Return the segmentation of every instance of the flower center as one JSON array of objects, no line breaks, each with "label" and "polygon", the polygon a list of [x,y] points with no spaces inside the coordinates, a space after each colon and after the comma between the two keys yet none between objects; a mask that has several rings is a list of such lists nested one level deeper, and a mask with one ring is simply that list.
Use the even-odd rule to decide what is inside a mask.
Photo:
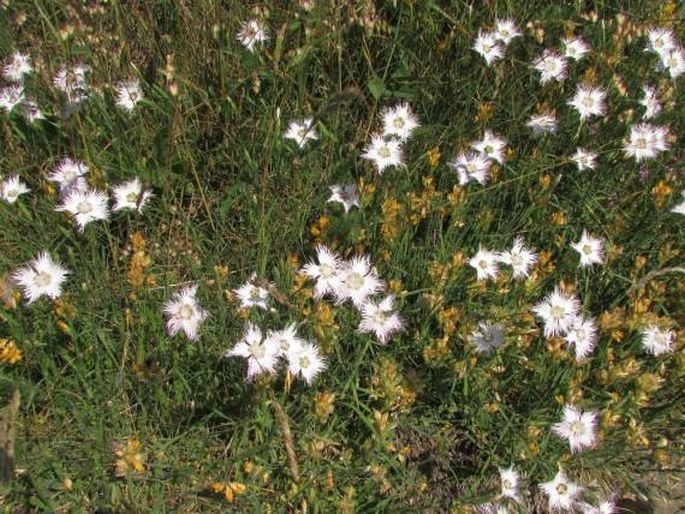
[{"label": "flower center", "polygon": [[578,435],[582,434],[584,431],[584,426],[580,421],[576,421],[571,424],[570,429],[570,430],[573,434]]},{"label": "flower center", "polygon": [[188,304],[184,304],[179,308],[178,313],[178,317],[179,317],[184,320],[189,320],[193,317],[194,311],[193,307]]},{"label": "flower center", "polygon": [[554,320],[558,320],[562,319],[565,315],[565,309],[561,306],[556,306],[552,307],[550,312],[551,316]]},{"label": "flower center", "polygon": [[5,191],[5,195],[10,198],[18,196],[18,191],[14,189],[10,189]]},{"label": "flower center", "polygon": [[46,272],[41,272],[37,274],[36,274],[33,280],[34,284],[39,287],[44,287],[50,284],[52,280],[52,278],[50,274]]},{"label": "flower center", "polygon": [[390,149],[385,145],[378,150],[378,154],[381,158],[386,159],[390,157],[391,153]]},{"label": "flower center", "polygon": [[72,170],[69,170],[64,172],[63,176],[64,182],[72,182],[77,176],[76,172]]},{"label": "flower center", "polygon": [[393,124],[395,128],[400,129],[404,128],[405,124],[405,120],[401,117],[398,117],[394,119]]},{"label": "flower center", "polygon": [[320,276],[325,279],[327,279],[333,276],[333,270],[330,266],[326,264],[322,264],[319,268]]},{"label": "flower center", "polygon": [[580,328],[576,330],[576,339],[579,340],[583,340],[586,338],[586,334],[584,329],[582,328]]},{"label": "flower center", "polygon": [[387,321],[387,317],[385,313],[381,310],[380,310],[375,313],[373,318],[375,323],[379,324],[383,324]]},{"label": "flower center", "polygon": [[297,133],[300,138],[304,138],[305,137],[307,133],[307,129],[304,127],[302,127],[298,129]]},{"label": "flower center", "polygon": [[647,139],[643,137],[638,137],[635,142],[635,148],[643,150],[647,148]]},{"label": "flower center", "polygon": [[509,479],[505,479],[502,483],[503,489],[508,490],[513,488],[513,484]]},{"label": "flower center", "polygon": [[260,297],[260,292],[258,288],[254,287],[250,290],[250,291],[249,295],[252,300],[258,300]]},{"label": "flower center", "polygon": [[563,483],[561,483],[557,485],[556,490],[558,494],[563,496],[564,495],[567,493],[568,489],[567,485]]},{"label": "flower center", "polygon": [[582,246],[582,252],[586,255],[590,255],[593,253],[592,250],[591,246],[588,244],[586,244]]},{"label": "flower center", "polygon": [[252,356],[256,359],[261,359],[265,356],[266,352],[265,346],[261,343],[258,343],[258,344],[251,346],[250,352]]},{"label": "flower center", "polygon": [[545,71],[549,72],[553,72],[556,70],[557,66],[555,61],[551,59],[547,59],[544,64],[544,67]]},{"label": "flower center", "polygon": [[300,368],[305,369],[309,368],[311,364],[311,363],[310,359],[306,356],[302,356],[299,360],[299,364]]},{"label": "flower center", "polygon": [[135,192],[131,192],[127,194],[126,199],[128,203],[137,203],[138,197],[138,196]]},{"label": "flower center", "polygon": [[483,270],[487,269],[488,266],[488,262],[485,260],[480,260],[478,264],[479,268]]},{"label": "flower center", "polygon": [[584,107],[589,108],[593,107],[594,103],[594,101],[592,97],[590,96],[586,96],[582,99],[582,103]]},{"label": "flower center", "polygon": [[357,290],[361,288],[364,284],[364,277],[357,272],[353,272],[348,275],[346,282],[347,286],[351,289]]},{"label": "flower center", "polygon": [[511,256],[511,260],[512,266],[517,267],[515,266],[520,266],[523,264],[523,260],[521,256],[519,254],[515,254]]},{"label": "flower center", "polygon": [[77,211],[81,214],[86,215],[92,212],[93,211],[93,207],[91,203],[86,200],[85,200],[78,204]]}]

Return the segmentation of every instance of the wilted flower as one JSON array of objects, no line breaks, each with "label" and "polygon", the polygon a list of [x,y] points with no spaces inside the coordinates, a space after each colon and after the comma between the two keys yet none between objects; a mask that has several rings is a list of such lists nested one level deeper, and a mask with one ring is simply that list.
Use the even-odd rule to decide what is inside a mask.
[{"label": "wilted flower", "polygon": [[671,210],[671,212],[679,214],[685,215],[685,191],[684,189],[681,193],[681,199],[680,203],[675,205]]},{"label": "wilted flower", "polygon": [[116,99],[116,105],[121,108],[127,111],[133,111],[138,102],[139,102],[144,98],[144,94],[139,79],[132,79],[127,81],[121,82],[115,87]]},{"label": "wilted flower", "polygon": [[24,101],[24,89],[22,85],[11,85],[0,90],[0,108],[4,109],[6,112],[10,112]]},{"label": "wilted flower", "polygon": [[33,71],[33,68],[31,64],[31,59],[29,54],[22,53],[17,51],[12,56],[12,60],[3,67],[3,77],[9,81],[14,82],[22,82],[25,75]]},{"label": "wilted flower", "polygon": [[255,19],[251,19],[243,23],[236,37],[245,47],[249,51],[254,52],[256,43],[268,41],[269,37],[261,22]]},{"label": "wilted flower", "polygon": [[334,185],[329,187],[331,195],[327,201],[327,203],[332,202],[342,202],[346,215],[353,206],[360,207],[360,201],[359,190],[356,184],[353,183],[342,186],[343,185]]},{"label": "wilted flower", "polygon": [[471,341],[475,346],[477,352],[484,353],[488,353],[500,347],[504,342],[504,330],[501,324],[494,324],[487,322],[481,322],[479,325],[479,330],[475,331],[471,334]]},{"label": "wilted flower", "polygon": [[545,133],[552,133],[556,132],[557,126],[557,121],[555,116],[552,113],[546,112],[545,112],[531,116],[526,125],[527,126],[532,129],[535,136],[539,136]]},{"label": "wilted flower", "polygon": [[665,330],[655,325],[650,325],[642,330],[642,343],[644,348],[647,352],[657,356],[667,353],[671,353],[673,350],[672,346],[675,338],[672,330]]},{"label": "wilted flower", "polygon": [[644,97],[640,100],[640,104],[645,107],[645,112],[643,115],[643,119],[650,119],[654,117],[662,111],[662,107],[660,102],[655,88],[647,85],[643,87]]}]

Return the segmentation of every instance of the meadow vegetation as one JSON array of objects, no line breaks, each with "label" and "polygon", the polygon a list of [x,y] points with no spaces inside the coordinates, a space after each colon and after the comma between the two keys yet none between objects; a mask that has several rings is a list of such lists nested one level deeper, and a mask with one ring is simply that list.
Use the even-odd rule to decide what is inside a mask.
[{"label": "meadow vegetation", "polygon": [[684,8],[677,2],[408,1],[404,0],[263,2],[159,0],[145,2],[3,0],[0,4],[0,181],[0,391],[3,464],[0,503],[5,512],[519,512],[611,512],[619,495],[642,495],[646,474],[659,471],[662,494],[673,490],[668,477],[685,465],[684,244]]}]

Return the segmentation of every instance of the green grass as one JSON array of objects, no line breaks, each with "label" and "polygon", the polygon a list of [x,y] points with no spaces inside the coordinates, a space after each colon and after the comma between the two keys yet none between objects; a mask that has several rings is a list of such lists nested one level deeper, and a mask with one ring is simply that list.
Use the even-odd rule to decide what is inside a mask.
[{"label": "green grass", "polygon": [[[0,175],[18,172],[33,191],[14,204],[0,203],[0,274],[12,272],[46,249],[70,270],[60,310],[47,299],[0,309],[0,337],[14,341],[24,356],[16,365],[0,364],[0,398],[3,404],[19,389],[14,479],[0,488],[7,512],[218,512],[227,510],[227,499],[209,489],[212,482],[240,482],[247,487],[228,508],[238,512],[454,512],[495,499],[499,491],[498,467],[515,466],[522,474],[523,512],[546,502],[536,485],[551,480],[560,465],[589,491],[587,500],[636,491],[637,478],[651,470],[683,470],[683,276],[671,269],[682,265],[684,233],[681,216],[670,211],[683,189],[683,78],[673,82],[653,68],[657,58],[643,51],[646,37],[616,39],[618,12],[640,27],[675,26],[684,9],[670,13],[651,2],[544,3],[491,1],[471,10],[466,2],[380,2],[369,12],[365,3],[319,2],[313,10],[274,6],[257,15],[243,2],[106,2],[98,10],[87,4],[15,0],[0,15],[0,57],[18,49],[30,52],[38,68],[26,82],[48,119],[29,125],[18,111],[0,116]],[[366,252],[385,281],[393,283],[407,328],[384,346],[356,332],[359,316],[351,307],[324,300],[334,315],[334,326],[326,328],[296,278],[297,267],[315,257],[313,227],[322,215],[329,223],[318,239],[345,257]],[[296,379],[288,386],[282,369],[274,378],[245,383],[245,361],[222,356],[240,339],[246,316],[266,330],[298,322],[298,332],[325,349],[328,367],[310,387]],[[46,176],[65,155],[88,163],[91,183],[101,189],[138,175],[156,194],[140,215],[115,213],[108,222],[93,222],[80,235],[65,214],[53,211],[58,199]],[[530,309],[562,281],[574,288],[587,315],[602,319],[598,346],[589,359],[578,364],[564,345],[546,341]],[[670,151],[645,164],[650,176],[641,179],[640,166],[623,155],[623,140],[642,111],[638,103],[644,83],[655,84],[672,101],[655,123],[670,126]],[[423,125],[404,147],[406,166],[379,173],[360,155],[378,128],[380,110],[407,100]],[[459,180],[447,163],[486,128],[507,137],[512,154],[487,185],[468,184],[459,202],[450,197]],[[504,251],[518,234],[554,264],[523,283],[503,277],[481,284],[467,261],[481,247]],[[163,305],[181,284],[198,283],[198,301],[211,312],[196,343],[166,333]],[[567,443],[549,431],[569,401],[602,412],[601,440],[595,449],[571,455]],[[542,87],[529,63],[545,48],[556,47],[567,30],[584,37],[594,54],[569,66],[569,79]],[[61,117],[62,99],[50,82],[59,65],[77,62],[90,65],[91,97],[71,117]],[[512,15],[524,32],[491,69],[471,47],[479,30]],[[241,313],[231,293],[253,274],[273,282],[291,305],[272,302],[273,311]],[[566,102],[590,76],[608,92],[606,117],[579,124],[577,115]],[[677,334],[676,352],[659,358],[646,354],[640,344],[641,325],[668,321]],[[607,240],[606,265],[580,269],[572,248],[584,229]],[[113,445],[135,437],[143,444],[145,471],[116,477]],[[490,355],[477,355],[468,337],[486,319],[505,325],[506,346]],[[130,114],[114,107],[113,83],[130,77],[140,78],[147,98]],[[271,41],[249,54],[234,37],[242,22],[254,16],[265,22]],[[128,280],[133,233],[144,235],[150,282],[136,289]],[[303,149],[282,138],[289,121],[315,115],[319,140]],[[329,185],[364,181],[361,211],[327,203]],[[524,124],[544,104],[557,111],[557,134],[536,139]],[[295,484],[274,402],[282,407],[289,421],[300,478]],[[599,152],[599,168],[579,173],[568,159],[579,145]],[[315,412],[318,393],[335,393],[335,411],[323,421]],[[536,20],[546,31],[540,44],[524,26]],[[433,168],[427,152],[437,146],[442,156]],[[649,273],[661,271],[637,289],[630,287]],[[591,7],[598,11],[596,23],[583,18]],[[625,309],[613,326],[604,316]],[[619,75],[628,90],[623,95],[613,82]],[[644,385],[650,377],[661,382],[657,389]],[[387,212],[396,201],[397,219]]]}]

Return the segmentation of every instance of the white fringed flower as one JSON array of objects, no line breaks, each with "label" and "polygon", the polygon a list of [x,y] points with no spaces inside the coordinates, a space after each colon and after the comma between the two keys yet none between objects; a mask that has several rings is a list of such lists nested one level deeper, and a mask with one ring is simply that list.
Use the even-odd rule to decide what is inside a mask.
[{"label": "white fringed flower", "polygon": [[294,376],[300,376],[310,385],[318,374],[326,368],[327,364],[320,354],[317,347],[312,343],[305,341],[302,345],[287,352],[288,368],[289,372]]},{"label": "white fringed flower", "polygon": [[135,177],[131,180],[118,185],[112,188],[112,192],[115,201],[115,205],[113,209],[115,212],[124,209],[129,209],[141,212],[149,198],[153,196],[152,192],[148,189],[143,189],[142,183],[138,177]]},{"label": "white fringed flower", "polygon": [[225,353],[226,358],[235,356],[245,358],[248,364],[246,380],[251,381],[255,376],[266,373],[274,374],[280,353],[280,348],[273,338],[264,337],[260,328],[251,323],[247,323],[244,330],[243,338],[231,349]]},{"label": "white fringed flower", "polygon": [[376,134],[372,136],[372,140],[360,157],[374,162],[380,175],[385,169],[391,166],[401,167],[404,163],[400,140],[386,139],[380,134]]},{"label": "white fringed flower", "polygon": [[307,263],[302,267],[301,272],[311,279],[316,280],[314,298],[320,298],[329,293],[334,293],[340,289],[341,285],[341,281],[340,274],[343,268],[343,263],[339,256],[330,251],[324,244],[317,247],[317,258],[318,264],[314,262]]},{"label": "white fringed flower", "polygon": [[576,297],[562,292],[559,288],[555,288],[555,290],[542,301],[535,305],[531,310],[545,322],[544,333],[545,337],[553,337],[561,334],[565,334],[572,326],[580,310],[580,303]]},{"label": "white fringed flower", "polygon": [[584,229],[581,238],[579,241],[571,245],[573,249],[577,251],[580,255],[580,266],[583,267],[589,266],[593,264],[604,264],[604,246],[605,242],[603,238],[595,238],[589,235]]},{"label": "white fringed flower", "polygon": [[163,310],[167,317],[167,329],[170,336],[173,336],[182,330],[190,341],[196,341],[200,324],[208,317],[208,312],[201,308],[195,297],[197,290],[197,286],[189,286],[174,294],[172,298],[166,303]]},{"label": "white fringed flower", "polygon": [[370,300],[363,304],[360,310],[362,317],[358,329],[359,333],[373,333],[377,338],[381,344],[386,344],[390,337],[395,333],[404,329],[404,322],[397,312],[393,310],[394,299],[394,295],[388,295],[384,299],[377,303]]},{"label": "white fringed flower", "polygon": [[30,190],[26,184],[21,179],[18,175],[12,175],[4,179],[0,184],[0,198],[1,198],[11,204],[16,202],[19,196],[29,192]]},{"label": "white fringed flower", "polygon": [[583,488],[569,480],[564,471],[560,469],[552,481],[540,484],[539,486],[548,498],[548,510],[551,512],[560,509],[571,510],[575,503],[577,498],[583,490]]},{"label": "white fringed flower", "polygon": [[75,189],[69,192],[60,206],[56,207],[55,211],[64,211],[72,214],[80,232],[83,233],[86,225],[93,221],[100,220],[107,220],[109,217],[108,199],[106,193],[90,188],[83,189]]},{"label": "white fringed flower", "polygon": [[673,352],[673,347],[672,347],[675,337],[673,330],[665,330],[655,325],[650,325],[642,330],[642,343],[644,348],[647,352],[657,356],[667,353]]},{"label": "white fringed flower", "polygon": [[563,415],[562,421],[553,425],[551,430],[558,436],[569,441],[570,448],[573,453],[589,448],[595,445],[597,438],[596,432],[598,419],[598,411],[583,411],[572,405],[565,405]]},{"label": "white fringed flower", "polygon": [[53,300],[61,296],[63,283],[70,272],[60,264],[52,260],[47,252],[42,252],[36,257],[26,266],[19,269],[13,274],[13,278],[22,289],[29,305],[42,296],[47,296]]},{"label": "white fringed flower", "polygon": [[488,278],[496,278],[499,273],[499,269],[498,265],[499,259],[499,255],[495,252],[490,251],[481,247],[480,246],[478,251],[469,261],[469,265],[473,267],[476,271],[478,280],[484,280]]},{"label": "white fringed flower", "polygon": [[303,148],[309,140],[317,140],[318,136],[314,127],[312,118],[306,118],[301,121],[296,121],[298,120],[291,121],[284,135],[284,138],[292,140],[297,143],[298,147]]}]

